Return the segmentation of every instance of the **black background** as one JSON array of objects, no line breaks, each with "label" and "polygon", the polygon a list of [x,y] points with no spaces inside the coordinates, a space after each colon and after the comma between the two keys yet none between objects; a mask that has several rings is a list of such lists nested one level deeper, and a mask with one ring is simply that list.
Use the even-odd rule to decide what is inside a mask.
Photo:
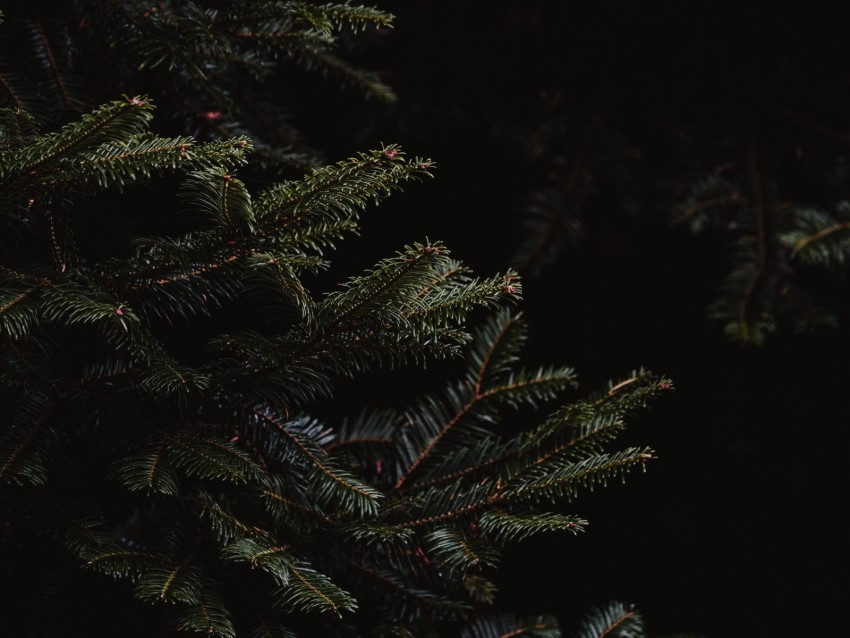
[{"label": "black background", "polygon": [[[536,277],[526,277],[523,307],[531,327],[529,363],[565,363],[577,367],[583,390],[593,390],[641,365],[672,377],[677,390],[634,421],[624,443],[651,444],[659,456],[645,474],[582,497],[564,508],[591,519],[587,533],[579,537],[544,537],[509,551],[500,577],[499,607],[525,613],[557,612],[568,630],[587,607],[615,598],[637,604],[653,637],[676,631],[705,636],[813,636],[841,628],[846,588],[844,529],[848,329],[798,336],[783,326],[762,348],[735,345],[704,317],[725,272],[721,238],[695,238],[670,227],[663,183],[686,157],[711,167],[724,158],[714,145],[720,130],[732,147],[753,130],[763,163],[777,176],[782,197],[820,202],[818,160],[807,163],[799,157],[838,157],[850,150],[848,144],[775,117],[776,105],[797,109],[846,132],[849,82],[845,38],[834,30],[835,18],[812,10],[782,15],[740,5],[618,2],[566,3],[527,2],[449,3],[418,1],[380,4],[397,15],[396,26],[363,56],[399,93],[399,103],[388,108],[333,99],[332,88],[312,87],[322,108],[296,115],[303,128],[334,157],[383,142],[400,142],[410,154],[429,155],[438,163],[434,182],[411,186],[365,219],[363,237],[347,243],[336,260],[347,273],[415,240],[440,239],[482,275],[505,269],[518,243],[520,205],[539,180],[541,162],[522,151],[547,111],[603,118],[636,150],[628,167],[639,187],[624,194],[599,185],[586,207],[586,235],[579,246]],[[822,296],[848,325],[847,282],[818,271],[811,279]],[[361,122],[354,142],[350,122]]]}]

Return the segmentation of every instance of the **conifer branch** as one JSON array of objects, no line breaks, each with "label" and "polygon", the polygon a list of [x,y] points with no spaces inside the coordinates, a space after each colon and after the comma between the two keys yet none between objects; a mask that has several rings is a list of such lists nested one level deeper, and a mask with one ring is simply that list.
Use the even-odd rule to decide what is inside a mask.
[{"label": "conifer branch", "polygon": [[[34,484],[42,484],[46,479],[46,468],[41,454],[36,449],[34,458],[27,460],[22,458],[25,449],[36,441],[36,436],[41,430],[54,407],[54,402],[45,397],[31,396],[19,410],[18,419],[11,419],[0,441],[0,479],[20,483],[23,478]],[[32,408],[37,409],[33,413]]]},{"label": "conifer branch", "polygon": [[175,616],[175,625],[180,629],[201,632],[213,637],[222,638],[236,638],[235,628],[230,614],[225,606],[220,594],[212,588],[211,584],[205,583],[200,597],[197,602],[182,609]]},{"label": "conifer branch", "polygon": [[293,508],[297,510],[302,514],[310,518],[314,518],[328,524],[335,523],[334,519],[321,513],[316,511],[281,494],[266,486],[262,492],[262,496],[267,499],[270,499],[288,508]]},{"label": "conifer branch", "polygon": [[625,638],[629,636],[643,636],[643,622],[639,613],[635,611],[633,605],[628,605],[618,601],[612,601],[605,605],[591,610],[584,620],[577,634],[578,638],[613,638],[621,636]]},{"label": "conifer branch", "polygon": [[[355,562],[348,557],[343,557],[343,562],[350,567],[369,579],[372,584],[366,590],[371,593],[375,591],[376,585],[390,592],[390,600],[399,600],[404,601],[400,606],[397,602],[394,606],[401,607],[402,615],[412,620],[419,618],[424,615],[420,607],[428,609],[430,614],[438,618],[446,616],[451,618],[462,614],[471,608],[464,601],[457,601],[420,586],[389,569],[385,569],[378,565]],[[407,606],[408,601],[415,606],[412,610]]]},{"label": "conifer branch", "polygon": [[264,422],[270,425],[294,445],[303,456],[307,458],[314,468],[318,470],[322,475],[344,490],[344,493],[353,494],[354,499],[338,498],[332,493],[325,494],[325,498],[344,503],[350,502],[351,506],[363,513],[374,514],[377,510],[377,502],[382,497],[381,493],[358,481],[351,476],[337,468],[333,468],[325,459],[320,459],[319,454],[326,454],[325,450],[318,449],[314,451],[308,448],[302,440],[277,420],[261,410],[255,409],[253,413]]},{"label": "conifer branch", "polygon": [[[429,245],[421,246],[417,245],[415,251],[408,250],[405,263],[388,263],[386,268],[376,271],[376,276],[373,281],[361,280],[371,285],[365,290],[359,289],[354,293],[347,295],[340,295],[334,299],[335,304],[324,304],[331,309],[325,321],[325,330],[317,333],[313,340],[317,340],[325,331],[333,329],[342,325],[344,320],[366,307],[383,293],[406,276],[436,258],[440,253],[441,245],[433,246]],[[348,284],[349,289],[354,289],[353,284]],[[336,299],[343,299],[342,304]],[[346,303],[348,299],[352,300]]]},{"label": "conifer branch", "polygon": [[[507,486],[500,481],[493,481],[489,479],[485,479],[465,493],[457,494],[450,493],[448,501],[439,513],[413,518],[396,523],[399,527],[410,528],[435,525],[467,516],[484,508],[489,508],[498,503],[506,497],[504,490]],[[443,494],[435,493],[438,506],[442,504],[439,497]]]},{"label": "conifer branch", "polygon": [[505,612],[482,615],[470,626],[461,633],[462,638],[514,638],[518,636],[527,636],[531,638],[561,638],[558,620],[552,616],[540,616],[520,618]]},{"label": "conifer branch", "polygon": [[[340,617],[342,617],[342,609],[349,611],[353,611],[358,608],[353,599],[346,596],[332,598],[321,586],[325,582],[316,583],[316,576],[312,570],[300,569],[293,567],[290,572],[300,582],[301,586],[309,590],[310,594],[319,601],[303,609],[307,610],[316,607],[328,609]],[[282,601],[282,604],[291,600],[302,604],[303,597],[299,596],[293,592],[290,596],[288,592],[296,588],[292,587],[286,593]],[[312,575],[312,579],[307,577]],[[346,606],[341,608],[341,604]],[[338,598],[342,598],[341,602]]]},{"label": "conifer branch", "polygon": [[473,396],[479,396],[481,392],[481,387],[485,374],[488,369],[490,362],[505,336],[522,316],[518,313],[509,318],[501,324],[495,336],[491,338],[490,343],[482,360],[476,371],[475,376],[473,392]]},{"label": "conifer branch", "polygon": [[[466,416],[472,413],[479,403],[495,400],[518,404],[524,400],[533,404],[538,400],[552,398],[567,385],[572,384],[574,380],[571,368],[549,370],[543,369],[532,375],[528,374],[521,370],[516,374],[512,373],[506,375],[503,382],[482,389],[482,385],[489,369],[495,353],[501,346],[506,334],[516,328],[515,322],[519,316],[512,319],[508,314],[499,320],[500,329],[494,334],[488,335],[489,345],[483,355],[478,354],[473,359],[475,365],[468,375],[470,391],[466,400],[438,427],[434,429],[428,438],[423,441],[417,455],[406,465],[394,486],[395,490],[401,490],[409,477],[449,432],[456,425]],[[456,478],[470,471],[479,471],[486,463],[468,465],[459,474],[449,473]],[[439,478],[425,482],[429,485],[446,480]],[[506,455],[497,454],[495,458],[505,461],[510,452]]]},{"label": "conifer branch", "polygon": [[[661,388],[659,379],[639,373],[585,400],[567,404],[542,421],[518,408],[537,408],[576,383],[570,367],[522,368],[519,359],[527,335],[520,315],[502,306],[520,299],[523,284],[514,271],[478,278],[439,242],[413,243],[320,297],[303,277],[322,271],[337,240],[357,231],[360,214],[411,181],[430,176],[433,163],[387,145],[325,167],[307,146],[262,82],[286,80],[280,63],[287,62],[358,85],[376,97],[392,98],[392,91],[336,53],[364,29],[392,23],[385,11],[347,4],[253,0],[212,6],[168,0],[155,4],[83,1],[56,15],[57,40],[49,22],[32,24],[42,77],[23,77],[14,61],[1,60],[0,91],[7,103],[45,105],[35,115],[0,109],[0,223],[0,311],[0,498],[13,512],[12,540],[51,577],[69,565],[41,545],[45,535],[95,576],[123,579],[138,601],[167,604],[168,629],[229,638],[246,635],[293,638],[282,621],[334,637],[349,633],[456,633],[467,638],[554,638],[558,628],[546,618],[520,619],[480,612],[495,600],[495,586],[486,573],[497,566],[502,545],[540,533],[582,530],[585,520],[536,508],[539,502],[566,499],[650,459],[648,448],[606,449],[631,412]],[[364,406],[353,420],[344,414],[319,419],[338,385],[375,365],[398,365],[463,354],[468,354],[460,377],[419,395],[415,382],[404,386],[415,394],[408,408]],[[75,120],[66,107],[78,108],[74,74],[64,66],[82,51],[111,52],[94,66],[131,87],[143,72],[177,130],[168,138],[151,131],[153,102],[142,95],[102,104]],[[575,203],[587,195],[593,144],[583,141],[561,183]],[[177,209],[160,199],[162,181],[125,207],[120,190],[163,175],[184,176]],[[254,190],[283,167],[306,170],[304,177]],[[233,171],[256,145],[264,155],[241,180]],[[468,328],[478,309],[489,313],[477,330]],[[30,96],[26,87],[47,86],[50,96]],[[825,240],[823,249],[840,258],[841,245]],[[88,594],[67,591],[69,609]],[[59,119],[71,122],[54,131],[45,127]],[[809,219],[814,234],[826,217]],[[67,14],[80,24],[62,25]]]},{"label": "conifer branch", "polygon": [[208,493],[201,487],[197,493],[197,498],[200,504],[202,516],[208,520],[210,527],[219,543],[224,544],[243,537],[263,543],[267,541],[269,537],[268,532],[259,527],[247,524],[228,511],[221,505]]},{"label": "conifer branch", "polygon": [[162,556],[151,552],[129,548],[119,548],[98,552],[90,547],[86,561],[86,566],[98,569],[114,577],[129,578],[133,581],[149,567],[169,564]]},{"label": "conifer branch", "polygon": [[[91,113],[84,115],[78,124],[67,125],[61,132],[46,136],[43,142],[30,153],[32,160],[24,155],[14,167],[19,172],[26,170],[31,174],[41,166],[50,162],[76,148],[91,143],[91,139],[104,138],[108,139],[119,122],[129,127],[142,127],[149,121],[152,107],[145,97],[133,97],[121,102],[115,102],[102,106]],[[133,119],[125,117],[130,114],[137,114]]]},{"label": "conifer branch", "polygon": [[481,515],[477,524],[479,529],[500,544],[510,541],[518,541],[542,532],[567,531],[578,533],[584,530],[587,521],[576,516],[532,511],[509,511],[497,509],[491,509]]},{"label": "conifer branch", "polygon": [[793,248],[796,253],[801,253],[811,244],[813,244],[835,233],[846,230],[850,230],[850,222],[841,222],[821,229],[814,233],[805,236],[795,242]]},{"label": "conifer branch", "polygon": [[471,399],[457,411],[429,441],[413,461],[403,472],[392,488],[399,491],[407,479],[417,468],[446,434],[480,399],[480,395],[474,395]]},{"label": "conifer branch", "polygon": [[139,599],[153,603],[160,602],[198,604],[203,594],[204,588],[202,578],[202,572],[196,567],[189,565],[190,557],[184,561],[160,567],[151,567],[142,574],[136,582],[135,595]]}]

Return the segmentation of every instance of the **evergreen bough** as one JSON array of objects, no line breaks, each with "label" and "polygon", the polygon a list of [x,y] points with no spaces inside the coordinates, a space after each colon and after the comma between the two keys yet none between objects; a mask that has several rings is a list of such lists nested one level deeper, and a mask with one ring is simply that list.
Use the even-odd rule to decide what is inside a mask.
[{"label": "evergreen bough", "polygon": [[[648,448],[607,449],[630,412],[670,385],[668,380],[640,371],[597,396],[568,403],[513,435],[497,425],[515,410],[553,400],[575,385],[574,371],[565,367],[523,368],[517,363],[526,337],[523,316],[510,308],[522,291],[516,272],[477,279],[438,242],[411,244],[320,298],[308,291],[303,276],[328,265],[325,254],[339,237],[356,229],[358,213],[410,180],[429,175],[430,160],[406,157],[395,145],[378,149],[252,194],[234,173],[252,147],[246,138],[200,144],[186,137],[162,138],[146,131],[153,106],[144,95],[110,102],[55,132],[42,132],[25,112],[4,110],[0,164],[4,232],[0,318],[3,422],[0,456],[6,551],[28,559],[9,566],[5,579],[19,583],[22,601],[46,597],[73,616],[84,610],[82,582],[98,591],[106,585],[76,573],[92,570],[126,583],[126,598],[154,604],[152,624],[222,636],[272,635],[433,634],[483,618],[480,608],[493,600],[494,587],[488,578],[505,543],[549,531],[579,532],[586,525],[582,517],[550,511],[551,505],[645,463],[652,455]],[[179,236],[136,237],[131,254],[92,262],[74,240],[74,221],[99,191],[121,189],[175,170],[185,175],[178,197],[194,228]],[[337,384],[376,365],[418,363],[462,354],[467,364],[464,374],[402,407],[369,407],[337,423],[325,423],[312,409],[331,399]],[[233,331],[211,337],[204,355],[181,361],[170,324],[216,327],[217,310],[248,297],[252,308],[283,307],[268,323],[255,316]],[[26,635],[42,635],[53,620],[21,603],[6,617]],[[479,307],[490,315],[471,333],[466,320]]]},{"label": "evergreen bough", "polygon": [[[365,25],[388,25],[392,16],[361,6],[253,1],[211,9],[193,3],[79,2],[67,5],[53,22],[12,21],[17,36],[28,34],[32,57],[20,69],[6,57],[0,78],[10,108],[0,110],[0,540],[4,583],[14,583],[0,626],[15,636],[86,635],[161,636],[187,631],[216,636],[557,636],[554,617],[519,618],[490,609],[496,590],[491,579],[504,545],[545,532],[581,532],[587,521],[560,508],[582,491],[643,466],[653,456],[650,448],[611,448],[629,415],[670,386],[670,381],[641,369],[603,390],[533,416],[577,385],[574,370],[561,366],[527,369],[519,363],[527,332],[522,314],[513,308],[523,289],[516,271],[478,278],[440,242],[414,242],[328,293],[311,291],[338,240],[358,230],[358,215],[407,183],[430,175],[433,163],[390,145],[326,166],[284,126],[263,126],[265,102],[250,90],[279,59],[340,76],[390,100],[389,90],[334,56],[331,47]],[[451,358],[463,361],[458,377],[414,388],[406,399],[328,417],[339,387],[376,366],[396,367]],[[78,55],[108,48],[115,77],[146,77],[185,125],[173,136],[152,134],[153,100],[141,94],[92,106]],[[304,176],[252,191],[237,175],[237,169],[274,171],[312,166]],[[615,610],[603,609],[587,627],[603,627]]]}]

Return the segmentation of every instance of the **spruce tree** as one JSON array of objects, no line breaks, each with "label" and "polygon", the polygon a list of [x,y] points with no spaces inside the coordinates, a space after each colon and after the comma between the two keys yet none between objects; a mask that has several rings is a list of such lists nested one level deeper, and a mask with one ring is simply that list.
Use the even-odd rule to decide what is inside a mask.
[{"label": "spruce tree", "polygon": [[[4,632],[14,636],[75,635],[164,636],[186,631],[218,636],[559,635],[555,617],[517,618],[493,608],[493,577],[503,546],[541,533],[582,532],[587,521],[563,508],[584,490],[643,466],[653,455],[651,448],[614,445],[629,416],[672,385],[669,380],[641,369],[584,398],[575,396],[576,374],[569,366],[524,367],[520,360],[528,329],[517,305],[523,289],[518,272],[476,276],[439,241],[413,241],[359,274],[350,274],[337,289],[320,288],[334,245],[358,229],[359,214],[404,186],[430,175],[435,163],[388,145],[322,166],[260,188],[249,188],[241,175],[296,169],[289,148],[274,146],[270,128],[257,144],[236,125],[196,132],[193,119],[177,134],[152,130],[155,99],[132,91],[89,109],[84,89],[75,98],[70,77],[88,67],[82,61],[61,65],[87,47],[74,27],[143,56],[140,76],[129,73],[124,83],[151,81],[169,104],[192,103],[191,81],[228,92],[228,71],[206,61],[257,62],[269,50],[261,46],[237,48],[216,29],[256,33],[259,20],[275,44],[289,36],[326,66],[357,76],[325,55],[332,26],[388,22],[379,12],[359,7],[280,2],[206,8],[178,1],[150,7],[129,3],[80,3],[65,10],[80,23],[54,24],[68,45],[66,57],[54,50],[42,24],[33,64],[49,74],[10,72],[3,77],[15,104],[0,111],[0,507],[4,582],[15,583],[2,618]],[[403,399],[367,404],[340,415],[333,402],[342,388],[378,367],[425,367],[452,373],[437,381],[422,371]],[[59,109],[25,103],[16,87],[41,85],[62,86],[69,99]],[[612,605],[590,619],[586,635],[611,624],[619,612]],[[223,121],[238,117],[242,92],[221,103]],[[129,30],[94,29],[100,18]],[[433,365],[454,358],[455,368]]]}]

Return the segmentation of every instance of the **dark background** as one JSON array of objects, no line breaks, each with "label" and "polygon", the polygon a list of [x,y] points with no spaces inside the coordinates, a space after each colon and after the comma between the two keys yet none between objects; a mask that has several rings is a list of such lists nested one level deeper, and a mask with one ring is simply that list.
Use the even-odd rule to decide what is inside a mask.
[{"label": "dark background", "polygon": [[[530,326],[529,363],[565,363],[577,367],[584,390],[594,390],[642,365],[673,378],[677,391],[634,420],[624,443],[652,445],[658,456],[645,473],[584,496],[564,508],[592,522],[583,537],[543,537],[508,551],[500,578],[499,606],[524,613],[558,612],[568,630],[586,608],[615,598],[635,603],[644,615],[650,637],[678,631],[705,636],[814,636],[842,628],[846,592],[845,475],[848,328],[811,335],[795,335],[786,324],[761,347],[734,344],[704,316],[726,269],[722,236],[695,238],[670,226],[670,186],[685,167],[712,168],[733,158],[751,135],[783,198],[822,203],[821,177],[828,164],[847,154],[848,72],[845,38],[834,30],[835,18],[812,10],[783,15],[741,5],[615,2],[573,3],[522,2],[452,3],[417,1],[379,4],[398,16],[393,30],[377,39],[363,57],[400,95],[391,108],[333,98],[336,87],[311,86],[323,108],[296,114],[295,121],[334,158],[383,142],[400,142],[410,154],[428,155],[438,163],[434,182],[411,186],[365,218],[362,238],[347,242],[335,260],[348,273],[413,240],[440,239],[481,275],[506,269],[519,243],[522,204],[560,153],[570,160],[570,138],[548,147],[543,132],[550,121],[598,121],[628,151],[613,176],[602,171],[593,194],[585,203],[585,237],[539,276],[525,277],[524,309]],[[814,271],[808,283],[848,326],[847,281],[825,271]],[[791,118],[776,117],[780,108],[824,124],[819,132]]]}]

